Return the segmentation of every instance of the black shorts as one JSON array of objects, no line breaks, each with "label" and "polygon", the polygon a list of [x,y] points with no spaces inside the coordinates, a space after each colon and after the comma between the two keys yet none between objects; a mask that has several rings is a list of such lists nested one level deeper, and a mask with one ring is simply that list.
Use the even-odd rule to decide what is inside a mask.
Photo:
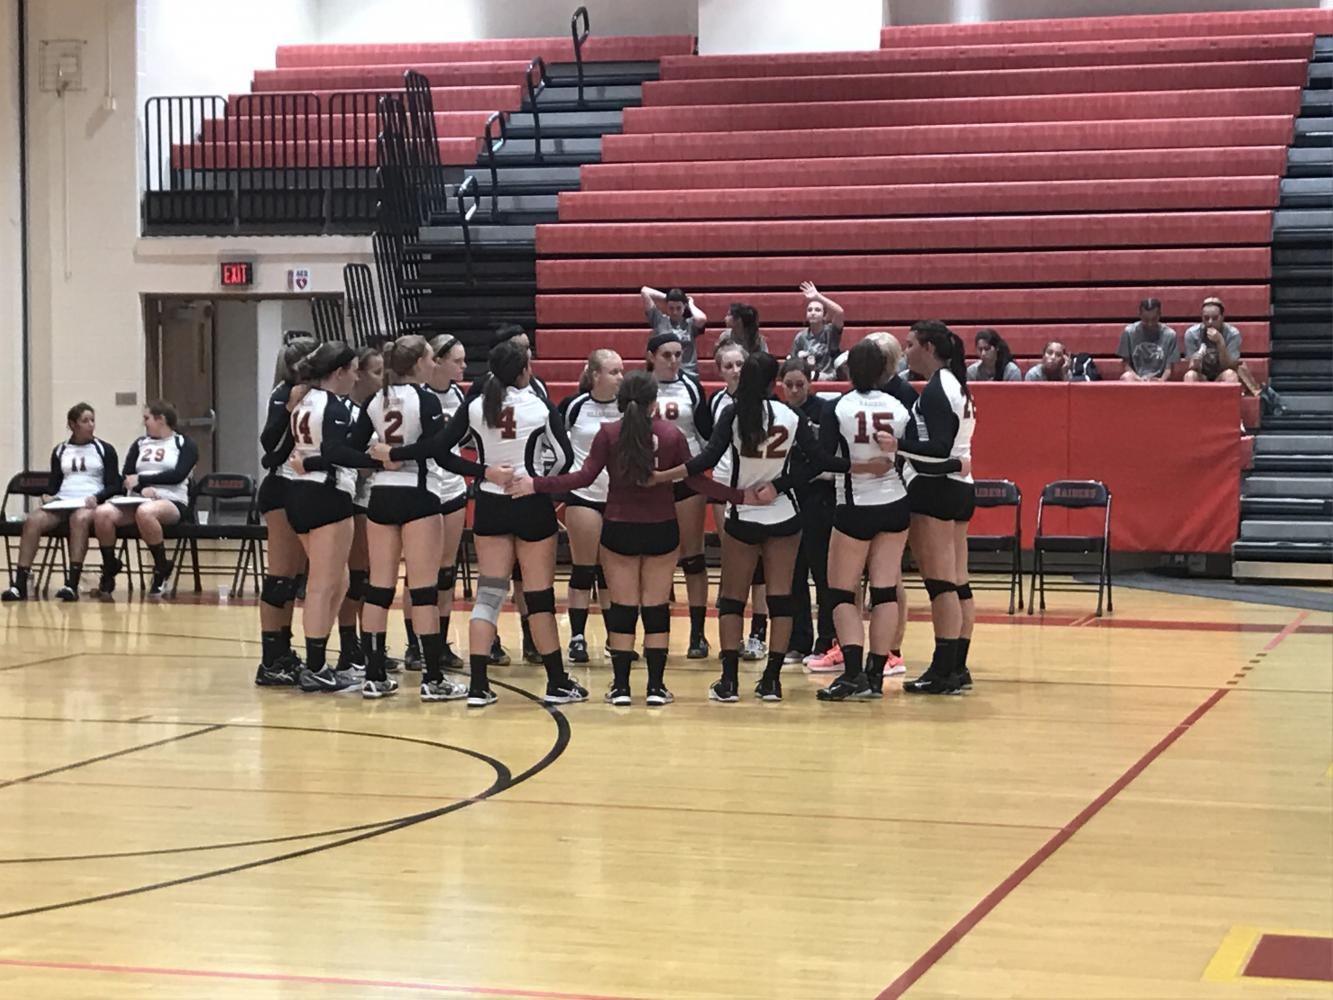
[{"label": "black shorts", "polygon": [[487,491],[478,490],[474,510],[473,532],[475,536],[511,536],[527,542],[541,541],[556,535],[559,529],[553,504],[549,495],[537,494],[519,498],[498,495]]},{"label": "black shorts", "polygon": [[907,498],[891,503],[865,506],[843,505],[837,506],[834,513],[834,528],[847,536],[862,541],[871,541],[877,534],[905,532],[909,527],[911,510]]},{"label": "black shorts", "polygon": [[289,523],[293,531],[298,534],[305,534],[318,528],[352,518],[354,513],[351,494],[329,484],[297,480],[289,482],[286,511]]},{"label": "black shorts", "polygon": [[372,523],[389,526],[400,526],[417,520],[440,515],[440,504],[438,498],[428,491],[408,486],[375,486],[371,491],[366,515]]},{"label": "black shorts", "polygon": [[258,509],[261,514],[266,514],[286,507],[289,481],[275,473],[268,473],[261,482],[257,494]]},{"label": "black shorts", "polygon": [[567,507],[578,507],[593,510],[600,514],[604,515],[606,507],[606,502],[593,501],[579,496],[573,493],[570,493],[563,496],[563,501]]},{"label": "black shorts", "polygon": [[439,501],[439,514],[447,516],[465,509],[469,498],[466,490],[457,496],[446,500]]},{"label": "black shorts", "polygon": [[673,483],[673,498],[675,502],[680,502],[695,496],[700,495],[692,487],[688,486],[686,482],[682,480]]},{"label": "black shorts", "polygon": [[958,522],[970,522],[975,510],[975,484],[963,482],[946,477],[917,475],[908,486],[908,498],[912,514],[932,517],[940,520]]},{"label": "black shorts", "polygon": [[601,547],[619,555],[628,556],[660,556],[674,553],[680,544],[678,523],[674,520],[648,523],[636,522],[604,521],[600,541]]},{"label": "black shorts", "polygon": [[784,521],[773,523],[759,523],[728,516],[724,522],[724,530],[729,537],[748,545],[760,545],[765,539],[788,537],[798,534],[802,531],[802,522],[798,515]]}]

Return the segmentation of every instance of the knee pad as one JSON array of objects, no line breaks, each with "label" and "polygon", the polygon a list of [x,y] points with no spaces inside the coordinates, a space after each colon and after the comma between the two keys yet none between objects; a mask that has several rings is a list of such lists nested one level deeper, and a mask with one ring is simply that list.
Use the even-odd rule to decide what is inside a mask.
[{"label": "knee pad", "polygon": [[522,583],[522,575],[521,564],[515,561],[512,570],[510,579],[516,583]]},{"label": "knee pad", "polygon": [[596,579],[596,584],[599,590],[604,591],[607,589],[607,583],[602,566],[599,564],[595,567]]},{"label": "knee pad", "polygon": [[631,635],[635,634],[639,613],[639,607],[628,605],[612,603],[606,610],[604,614],[604,623],[608,632]]},{"label": "knee pad", "polygon": [[850,590],[834,588],[830,588],[826,592],[830,609],[836,609],[839,605],[846,604],[856,605],[856,595]]},{"label": "knee pad", "polygon": [[554,589],[549,587],[542,590],[532,591],[524,591],[523,593],[528,615],[548,613],[553,615],[555,611],[555,596]]},{"label": "knee pad", "polygon": [[973,600],[972,590],[969,583],[965,583],[957,586],[956,590],[960,601],[968,601]]},{"label": "knee pad", "polygon": [[346,599],[353,601],[363,601],[369,582],[369,572],[364,570],[350,570]]},{"label": "knee pad", "polygon": [[456,565],[439,569],[437,576],[437,588],[441,593],[452,594],[456,583],[457,573]]},{"label": "knee pad", "polygon": [[794,613],[794,602],[791,594],[781,595],[768,594],[766,599],[769,618],[792,618]]},{"label": "knee pad", "polygon": [[936,579],[925,579],[924,584],[929,596],[932,601],[943,595],[956,592],[958,588],[954,583]]},{"label": "knee pad", "polygon": [[743,616],[747,602],[743,599],[738,599],[729,597],[719,596],[717,600],[716,605],[719,617],[731,615],[736,616]]},{"label": "knee pad", "polygon": [[669,632],[670,626],[670,610],[667,604],[654,605],[642,607],[640,613],[643,624],[645,636],[651,634],[663,634]]},{"label": "knee pad", "polygon": [[677,563],[685,575],[703,574],[707,572],[707,566],[704,554],[698,554],[681,558]]},{"label": "knee pad", "polygon": [[371,585],[366,586],[364,596],[364,600],[366,604],[388,610],[392,603],[395,593],[395,587],[378,587]]},{"label": "knee pad", "polygon": [[762,558],[756,561],[755,569],[752,575],[751,584],[753,586],[764,585],[766,581],[765,579],[764,564]]},{"label": "knee pad", "polygon": [[434,586],[410,588],[409,593],[411,601],[413,607],[433,607],[438,604],[439,594],[438,587]]},{"label": "knee pad", "polygon": [[569,582],[569,588],[576,590],[591,590],[596,580],[596,571],[597,567],[593,565],[576,564],[571,567]]},{"label": "knee pad", "polygon": [[261,601],[273,607],[283,608],[294,599],[296,591],[296,578],[289,577],[266,575],[261,586]]},{"label": "knee pad", "polygon": [[478,581],[477,593],[470,619],[485,621],[493,625],[497,624],[501,608],[509,590],[509,581],[504,578],[481,576]]},{"label": "knee pad", "polygon": [[872,586],[869,588],[870,600],[870,604],[872,608],[885,604],[893,604],[897,603],[897,587],[878,587]]}]

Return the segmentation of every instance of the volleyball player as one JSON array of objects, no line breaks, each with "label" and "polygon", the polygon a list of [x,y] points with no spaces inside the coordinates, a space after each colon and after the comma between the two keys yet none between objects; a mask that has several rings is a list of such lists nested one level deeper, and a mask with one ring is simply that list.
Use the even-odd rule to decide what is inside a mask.
[{"label": "volleyball player", "polygon": [[266,528],[266,568],[260,593],[261,659],[254,682],[262,686],[289,686],[297,683],[303,663],[292,648],[292,621],[297,581],[305,562],[304,551],[287,518],[286,505],[289,480],[276,467],[282,463],[271,459],[289,441],[290,413],[288,407],[296,380],[294,369],[298,362],[318,345],[312,337],[298,336],[287,341],[279,352],[276,364],[273,389],[269,398],[266,421],[260,437],[266,471],[258,489],[257,503]]},{"label": "volleyball player", "polygon": [[[492,348],[483,390],[459,411],[433,443],[433,457],[449,470],[484,477],[477,490],[473,531],[477,551],[479,582],[469,629],[471,676],[467,705],[482,708],[497,701],[488,681],[488,666],[500,611],[507,593],[515,560],[522,566],[527,614],[533,639],[548,676],[544,702],[554,704],[586,701],[587,691],[565,672],[555,620],[554,575],[558,522],[549,496],[510,497],[503,487],[512,478],[530,477],[543,471],[538,465],[543,444],[557,454],[557,471],[566,471],[573,458],[563,421],[551,403],[532,388],[530,359],[526,347],[511,337]],[[461,459],[451,451],[471,434],[480,460],[474,464]]]},{"label": "volleyball player", "polygon": [[967,528],[975,508],[975,490],[971,474],[971,444],[975,426],[975,408],[967,386],[964,347],[961,339],[940,321],[922,321],[911,326],[905,352],[911,370],[927,376],[927,383],[913,408],[911,420],[898,449],[907,459],[911,474],[907,489],[911,510],[911,544],[930,598],[935,647],[930,665],[921,676],[902,685],[906,693],[956,694],[973,686],[967,664],[975,612],[968,574]]},{"label": "volleyball player", "polygon": [[[649,706],[663,706],[674,700],[664,678],[669,643],[670,611],[668,604],[679,542],[674,492],[668,479],[654,477],[654,470],[669,467],[682,472],[690,451],[679,428],[657,416],[659,386],[647,372],[635,371],[625,376],[616,393],[620,420],[603,424],[593,437],[588,456],[576,473],[516,480],[509,488],[516,497],[584,488],[605,472],[608,476],[607,508],[602,526],[601,550],[611,602],[605,617],[614,675],[605,700],[620,707],[633,703],[629,681],[637,621],[642,618],[648,679],[646,701]],[[701,475],[686,481],[703,494],[732,502],[759,502],[756,492],[734,490]]]},{"label": "volleyball player", "polygon": [[123,566],[115,554],[117,529],[133,524],[153,557],[154,565],[149,596],[162,596],[174,566],[165,553],[164,529],[181,521],[188,514],[190,474],[198,460],[198,450],[193,441],[177,431],[178,416],[174,406],[164,401],[156,401],[145,407],[143,416],[145,433],[130,446],[123,468],[123,484],[126,495],[144,501],[132,506],[106,501],[94,511],[94,525],[102,555],[102,573],[98,592],[109,596],[114,590],[116,577]]},{"label": "volleyball player", "polygon": [[[699,454],[712,432],[712,420],[700,382],[681,368],[682,342],[678,334],[667,332],[654,335],[647,343],[647,368],[658,384],[658,412],[661,418],[674,425],[683,433],[691,455]],[[705,499],[684,482],[674,484],[677,518],[681,542],[679,565],[684,574],[690,615],[690,633],[687,654],[688,659],[707,658],[709,645],[704,633],[708,596],[707,567],[704,554]]]},{"label": "volleyball player", "polygon": [[121,490],[117,453],[113,447],[95,436],[95,413],[91,404],[80,402],[70,408],[66,416],[71,438],[53,448],[50,459],[50,474],[46,492],[52,502],[28,513],[20,537],[19,556],[10,585],[0,596],[4,603],[27,600],[31,567],[43,536],[65,524],[68,532],[69,562],[64,585],[55,593],[58,599],[68,602],[78,601],[78,588],[96,508]]},{"label": "volleyball player", "polygon": [[[564,519],[569,541],[572,562],[568,593],[570,629],[569,658],[572,663],[589,663],[586,629],[592,587],[597,580],[600,543],[609,477],[604,471],[587,486],[571,490],[564,496],[565,508]],[[590,353],[578,385],[578,392],[561,403],[560,410],[565,420],[575,464],[581,467],[587,458],[594,438],[604,423],[619,420],[617,392],[624,375],[623,361],[616,352],[603,348]]]},{"label": "volleyball player", "polygon": [[[369,502],[370,474],[367,470],[358,470],[357,488],[353,500],[353,538],[348,560],[348,588],[339,610],[339,656],[336,668],[339,672],[349,671],[364,672],[367,660],[358,635],[370,567],[367,534],[367,507]],[[384,365],[380,348],[367,346],[357,349],[357,376],[355,385],[345,400],[352,426],[356,426],[364,406],[373,395],[383,387]]]},{"label": "volleyball player", "polygon": [[[465,664],[452,648],[449,640],[450,624],[456,584],[458,555],[465,524],[468,486],[464,477],[443,468],[431,458],[428,463],[430,485],[440,500],[443,534],[437,584],[439,592],[438,604],[439,632],[443,638],[442,664],[445,669],[460,670]],[[447,334],[432,338],[431,345],[436,362],[429,385],[441,406],[443,420],[446,424],[465,403],[465,396],[461,387],[466,361],[466,350],[459,338]]]},{"label": "volleyball player", "polygon": [[[878,331],[868,335],[865,339],[877,343],[885,353],[886,363],[886,379],[880,384],[880,389],[898,400],[910,412],[919,397],[917,391],[899,370],[903,357],[902,345],[892,333]],[[895,676],[905,674],[906,669],[901,650],[908,620],[908,599],[907,590],[900,577],[896,604],[897,622],[883,676]],[[905,459],[898,458],[900,472]]]}]

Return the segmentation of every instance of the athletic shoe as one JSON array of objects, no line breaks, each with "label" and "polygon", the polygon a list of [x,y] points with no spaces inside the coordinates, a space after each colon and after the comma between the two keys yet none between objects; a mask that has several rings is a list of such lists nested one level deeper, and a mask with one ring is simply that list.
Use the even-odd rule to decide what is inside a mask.
[{"label": "athletic shoe", "polygon": [[590,661],[587,644],[584,636],[580,635],[571,638],[568,648],[568,658],[571,663],[577,663],[584,664]]},{"label": "athletic shoe", "polygon": [[904,659],[900,656],[895,656],[890,654],[887,659],[884,672],[884,676],[898,676],[905,675],[907,671]]},{"label": "athletic shoe", "polygon": [[353,639],[340,649],[337,669],[341,671],[358,669],[364,671],[367,664],[366,658],[358,640]]},{"label": "athletic shoe", "polygon": [[0,600],[6,603],[26,601],[27,597],[26,591],[21,590],[15,586],[11,586],[0,594]]},{"label": "athletic shoe", "polygon": [[958,682],[960,690],[969,691],[973,689],[973,681],[968,667],[964,667],[955,675]]},{"label": "athletic shoe", "polygon": [[301,670],[299,677],[299,685],[302,690],[308,692],[330,692],[339,690],[346,686],[344,679],[339,677],[333,668],[326,663],[319,671],[313,671],[307,668]]},{"label": "athletic shoe", "polygon": [[[433,702],[459,700],[467,697],[471,705],[470,692],[466,686],[446,677],[438,680],[423,680],[420,686],[420,697],[423,702]],[[494,700],[493,693],[490,698]]]},{"label": "athletic shoe", "polygon": [[340,690],[359,686],[366,678],[366,672],[364,668],[343,668],[335,666],[334,671],[340,685]]},{"label": "athletic shoe", "polygon": [[725,703],[734,703],[739,701],[739,695],[735,684],[723,678],[720,678],[709,687],[709,700]]},{"label": "athletic shoe", "polygon": [[115,589],[116,576],[123,570],[123,562],[118,558],[112,558],[108,564],[104,562],[99,581],[97,593],[104,596],[111,596]]},{"label": "athletic shoe", "polygon": [[663,685],[649,686],[646,696],[646,704],[651,707],[660,707],[671,703],[675,700],[673,694]]},{"label": "athletic shoe", "polygon": [[66,585],[57,590],[55,595],[57,599],[66,602],[77,602],[79,598],[77,589]]},{"label": "athletic shoe", "polygon": [[604,700],[608,703],[615,706],[628,706],[632,704],[632,697],[629,687],[617,687],[613,686],[604,694]]},{"label": "athletic shoe", "polygon": [[872,698],[882,698],[882,688],[884,673],[883,668],[877,667],[872,667],[867,665],[864,670],[864,675],[867,683],[869,694],[868,696]]},{"label": "athletic shoe", "polygon": [[869,683],[864,673],[854,678],[849,678],[844,674],[835,679],[830,685],[815,692],[819,701],[843,701],[849,699],[867,699],[873,697]]},{"label": "athletic shoe", "polygon": [[742,659],[748,661],[757,661],[765,659],[767,655],[767,643],[759,637],[752,635],[745,640],[741,653]]},{"label": "athletic shoe", "polygon": [[703,659],[708,657],[710,649],[708,641],[704,636],[691,636],[687,652],[687,659]]},{"label": "athletic shoe", "polygon": [[468,690],[466,697],[468,708],[482,708],[493,704],[498,700],[496,694],[489,688],[475,690]]},{"label": "athletic shoe", "polygon": [[398,681],[391,679],[383,680],[364,680],[361,689],[363,699],[378,699],[394,695],[398,690]]},{"label": "athletic shoe", "polygon": [[548,683],[543,700],[545,704],[554,705],[584,702],[588,700],[588,691],[567,674],[562,680],[552,684]]},{"label": "athletic shoe", "polygon": [[760,679],[754,690],[755,696],[765,702],[782,702],[782,692],[781,683],[778,678],[765,678]]},{"label": "athletic shoe", "polygon": [[523,659],[527,664],[539,665],[543,663],[541,654],[537,652],[534,646],[525,641],[523,645]]},{"label": "athletic shoe", "polygon": [[420,672],[424,670],[425,666],[424,654],[418,644],[409,644],[406,649],[402,661],[404,668],[409,671],[416,672]]},{"label": "athletic shoe", "polygon": [[290,673],[295,679],[305,667],[304,662],[295,650],[290,649],[278,655],[275,659],[275,666],[278,666]]},{"label": "athletic shoe", "polygon": [[509,655],[500,643],[497,636],[493,643],[490,655],[489,665],[494,666],[508,666],[512,663]]},{"label": "athletic shoe", "polygon": [[292,686],[297,685],[298,677],[289,667],[279,661],[269,667],[259,664],[255,678],[255,685],[260,686]]},{"label": "athletic shoe", "polygon": [[904,682],[903,692],[909,694],[950,695],[960,695],[962,691],[960,684],[961,676],[956,673],[944,676],[938,671],[932,673],[932,668],[928,668],[920,677]]},{"label": "athletic shoe", "polygon": [[164,567],[154,569],[148,596],[153,597],[160,597],[165,595],[175,565],[169,560]]},{"label": "athletic shoe", "polygon": [[385,663],[386,673],[401,673],[404,669],[404,663],[402,659],[386,656]]},{"label": "athletic shoe", "polygon": [[808,657],[799,651],[793,650],[789,650],[786,654],[783,661],[784,665],[791,665],[802,664]]},{"label": "athletic shoe", "polygon": [[441,660],[443,669],[454,670],[462,670],[467,664],[452,649],[449,643],[445,642]]},{"label": "athletic shoe", "polygon": [[806,663],[811,673],[827,673],[840,672],[844,663],[844,657],[839,644],[835,643],[824,655],[806,659]]}]

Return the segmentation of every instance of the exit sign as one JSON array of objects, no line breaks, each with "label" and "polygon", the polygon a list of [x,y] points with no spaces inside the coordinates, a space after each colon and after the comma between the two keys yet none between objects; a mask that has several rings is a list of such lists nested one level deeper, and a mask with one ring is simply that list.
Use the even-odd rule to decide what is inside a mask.
[{"label": "exit sign", "polygon": [[254,261],[225,261],[220,261],[220,275],[221,285],[225,288],[248,288],[253,284],[254,276]]}]

